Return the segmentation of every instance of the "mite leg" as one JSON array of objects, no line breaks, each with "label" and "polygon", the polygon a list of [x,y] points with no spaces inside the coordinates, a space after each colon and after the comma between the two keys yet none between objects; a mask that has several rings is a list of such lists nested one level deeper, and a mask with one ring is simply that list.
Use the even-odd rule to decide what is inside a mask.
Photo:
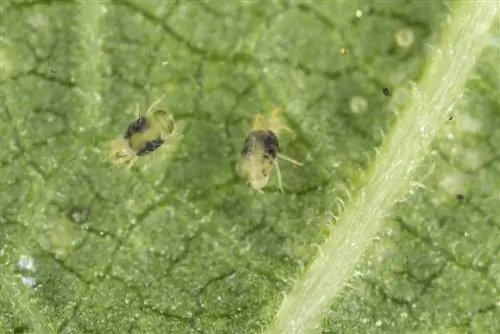
[{"label": "mite leg", "polygon": [[253,130],[257,130],[262,128],[263,119],[260,113],[258,113],[254,118],[252,129]]},{"label": "mite leg", "polygon": [[283,107],[281,106],[279,107],[277,107],[270,112],[270,119],[274,119],[275,118],[283,111]]},{"label": "mite leg", "polygon": [[141,118],[140,117],[140,113],[139,104],[137,101],[136,106],[136,113],[135,111],[137,119]]},{"label": "mite leg", "polygon": [[277,116],[283,111],[283,107],[280,106],[272,110],[269,117],[269,125],[271,129],[274,129],[274,132],[279,132],[280,130],[284,130],[288,132],[293,133],[293,130],[287,126],[282,124],[280,125],[277,124],[276,121]]},{"label": "mite leg", "polygon": [[300,166],[304,165],[303,164],[303,163],[297,161],[280,153],[277,154],[277,155],[279,159],[282,159],[292,163],[293,164]]},{"label": "mite leg", "polygon": [[284,191],[282,177],[278,161],[277,159],[275,162],[275,164],[278,180],[278,186],[281,192],[284,193]]},{"label": "mite leg", "polygon": [[138,158],[138,156],[135,156],[135,157],[131,159],[126,168],[126,169],[130,170],[137,160]]},{"label": "mite leg", "polygon": [[166,94],[163,94],[162,96],[152,103],[145,113],[146,115],[149,114],[151,110],[165,98]]}]

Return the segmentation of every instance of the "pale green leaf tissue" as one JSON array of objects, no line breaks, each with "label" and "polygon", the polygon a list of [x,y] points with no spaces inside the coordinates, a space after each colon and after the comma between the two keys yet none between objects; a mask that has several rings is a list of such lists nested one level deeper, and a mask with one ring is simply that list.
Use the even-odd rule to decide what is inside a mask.
[{"label": "pale green leaf tissue", "polygon": [[[0,3],[0,269],[0,333],[422,333],[500,333],[500,46],[499,1],[480,1],[16,1],[10,0]],[[304,163],[301,167],[280,163],[286,193],[280,193],[275,172],[261,195],[251,190],[235,171],[238,154],[258,112],[266,114],[277,106],[285,107],[280,119],[294,130],[279,137],[282,153]],[[158,106],[169,111],[184,126],[182,139],[170,142],[170,149],[140,158],[130,171],[112,165],[107,156],[109,142],[124,133],[126,127],[162,95],[166,96]]]}]

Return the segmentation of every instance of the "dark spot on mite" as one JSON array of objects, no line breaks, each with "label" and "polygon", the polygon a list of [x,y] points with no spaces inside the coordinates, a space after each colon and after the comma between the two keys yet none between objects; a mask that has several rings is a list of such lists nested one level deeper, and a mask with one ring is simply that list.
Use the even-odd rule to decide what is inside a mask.
[{"label": "dark spot on mite", "polygon": [[268,130],[258,130],[250,133],[245,140],[241,153],[244,156],[255,149],[257,145],[263,146],[264,150],[264,158],[276,158],[279,147],[279,142],[277,137],[272,131]]},{"label": "dark spot on mite", "polygon": [[82,224],[88,221],[88,220],[90,216],[90,208],[85,207],[81,206],[74,206],[68,211],[67,216],[69,220],[76,224]]},{"label": "dark spot on mite", "polygon": [[385,87],[382,89],[383,94],[386,96],[391,96],[391,90],[390,92],[389,88]]},{"label": "dark spot on mite", "polygon": [[131,123],[130,123],[124,135],[124,139],[128,139],[134,134],[140,132],[144,132],[148,127],[148,123],[145,117],[140,117],[135,121]]},{"label": "dark spot on mite", "polygon": [[465,197],[463,194],[458,194],[454,197],[456,197],[457,201],[462,202],[464,201]]},{"label": "dark spot on mite", "polygon": [[138,157],[139,156],[140,156],[148,154],[158,149],[164,142],[164,140],[160,138],[157,138],[157,139],[145,142],[145,145],[136,153]]},{"label": "dark spot on mite", "polygon": [[277,151],[275,146],[271,146],[267,148],[265,153],[263,157],[266,158],[270,158],[270,157],[274,159],[275,157],[276,159]]},{"label": "dark spot on mite", "polygon": [[277,136],[271,131],[267,131],[267,132],[264,139],[264,144],[267,157],[271,156],[274,160],[276,158],[278,150],[279,150],[279,142]]}]

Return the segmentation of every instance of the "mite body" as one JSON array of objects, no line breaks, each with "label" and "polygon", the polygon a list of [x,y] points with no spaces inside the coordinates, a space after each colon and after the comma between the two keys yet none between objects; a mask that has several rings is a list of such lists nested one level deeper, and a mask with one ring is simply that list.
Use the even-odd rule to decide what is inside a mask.
[{"label": "mite body", "polygon": [[276,116],[281,112],[282,108],[276,108],[271,113],[267,127],[262,124],[263,120],[259,113],[255,117],[252,130],[245,140],[242,148],[240,152],[240,157],[237,168],[239,173],[248,183],[255,190],[261,192],[268,182],[270,173],[275,166],[278,178],[278,185],[281,192],[284,192],[282,178],[278,160],[281,158],[300,166],[301,163],[279,153],[280,148],[278,136],[278,132],[283,129],[292,132],[290,128],[276,123]]},{"label": "mite body", "polygon": [[149,154],[157,150],[167,146],[167,141],[174,136],[179,135],[172,115],[163,109],[159,109],[152,111],[153,107],[163,99],[162,97],[151,105],[144,115],[139,117],[133,122],[129,124],[123,135],[118,138],[111,141],[108,155],[114,165],[121,165],[128,163],[126,168],[129,169],[132,167],[139,157]]}]

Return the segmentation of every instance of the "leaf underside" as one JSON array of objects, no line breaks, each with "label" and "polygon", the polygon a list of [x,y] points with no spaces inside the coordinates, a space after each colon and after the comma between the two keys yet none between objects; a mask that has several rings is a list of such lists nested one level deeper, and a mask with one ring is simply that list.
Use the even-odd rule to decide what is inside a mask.
[{"label": "leaf underside", "polygon": [[[235,1],[157,2],[135,1],[64,2],[40,1],[4,1],[0,7],[0,94],[1,102],[0,199],[0,326],[3,333],[261,333],[272,323],[281,304],[318,252],[318,246],[336,229],[331,225],[361,187],[387,132],[393,131],[405,106],[399,92],[404,92],[410,81],[418,82],[433,51],[427,46],[435,42],[454,2],[324,1]],[[394,208],[355,274],[316,328],[323,333],[421,332],[492,333],[500,331],[498,300],[500,280],[499,197],[500,181],[498,39],[493,39],[468,82],[467,90],[441,128],[418,175],[427,176]],[[279,138],[282,153],[304,163],[303,167],[280,163],[286,193],[280,193],[274,171],[262,195],[253,191],[235,174],[238,155],[257,112],[267,113],[278,106],[285,106],[280,119],[294,131]],[[158,106],[186,124],[182,139],[171,143],[174,150],[154,153],[139,160],[130,171],[114,167],[107,158],[108,143],[122,134],[136,116],[163,94],[167,96]]]}]

